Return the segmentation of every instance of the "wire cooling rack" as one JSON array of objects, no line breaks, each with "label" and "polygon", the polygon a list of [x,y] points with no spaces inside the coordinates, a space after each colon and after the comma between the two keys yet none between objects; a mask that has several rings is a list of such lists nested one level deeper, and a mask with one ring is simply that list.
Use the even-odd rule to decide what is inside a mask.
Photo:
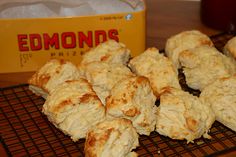
[{"label": "wire cooling rack", "polygon": [[[13,86],[0,89],[0,141],[4,147],[8,155],[17,157],[24,156],[83,156],[84,140],[80,140],[75,143],[67,136],[53,126],[41,112],[42,106],[45,100],[35,95],[28,90],[28,84],[23,85]],[[167,137],[161,136],[153,131],[150,136],[140,136],[140,146],[135,150],[139,155],[141,157],[158,156],[156,157],[169,156],[193,156],[197,157],[202,156],[216,156],[227,153],[227,152],[236,151],[236,133],[233,131],[227,128],[218,122],[215,122],[210,133],[213,139],[209,140],[201,138],[195,141],[195,143],[186,144],[186,141],[171,140]],[[229,34],[221,34],[212,37],[212,39],[218,49],[222,50],[223,45],[233,36]]]}]

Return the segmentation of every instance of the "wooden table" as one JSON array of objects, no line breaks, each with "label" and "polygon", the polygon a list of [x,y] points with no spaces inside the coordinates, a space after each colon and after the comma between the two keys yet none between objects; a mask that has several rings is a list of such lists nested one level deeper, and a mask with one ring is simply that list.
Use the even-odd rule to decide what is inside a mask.
[{"label": "wooden table", "polygon": [[[181,31],[195,29],[199,30],[208,35],[213,35],[221,32],[207,27],[201,23],[200,16],[200,2],[196,1],[191,1],[169,0],[147,0],[147,36],[146,41],[147,43],[147,47],[156,47],[163,50],[167,38]],[[0,74],[0,87],[4,87],[24,83],[26,83],[28,78],[33,74],[29,72],[30,73],[18,73],[4,74]],[[1,156],[4,156],[4,149],[0,146],[0,152]],[[235,154],[227,155],[228,156],[234,156]]]}]

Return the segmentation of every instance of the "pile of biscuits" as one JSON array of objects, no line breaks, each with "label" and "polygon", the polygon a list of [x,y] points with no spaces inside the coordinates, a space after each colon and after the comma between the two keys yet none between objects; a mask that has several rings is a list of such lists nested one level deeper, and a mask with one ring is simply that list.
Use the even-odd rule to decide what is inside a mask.
[{"label": "pile of biscuits", "polygon": [[[224,46],[224,55],[216,49],[208,36],[196,30],[182,32],[169,38],[167,41],[165,50],[166,54],[159,53],[159,50],[155,48],[150,48],[138,56],[131,58],[130,51],[124,44],[111,40],[105,42],[83,54],[81,63],[78,66],[71,63],[72,62],[53,59],[49,61],[34,74],[29,80],[29,89],[36,94],[46,99],[42,111],[55,126],[71,138],[74,142],[86,137],[84,152],[86,156],[113,157],[129,157],[137,156],[137,153],[131,151],[139,145],[139,135],[150,135],[151,131],[155,131],[162,135],[179,140],[187,140],[187,143],[192,142],[202,136],[205,138],[212,138],[208,134],[215,119],[236,132],[236,37],[233,38]],[[186,79],[186,83],[190,88],[202,91],[199,97],[193,95],[181,88],[178,77],[178,69],[182,69]],[[160,102],[159,106],[155,105],[156,100]]]}]

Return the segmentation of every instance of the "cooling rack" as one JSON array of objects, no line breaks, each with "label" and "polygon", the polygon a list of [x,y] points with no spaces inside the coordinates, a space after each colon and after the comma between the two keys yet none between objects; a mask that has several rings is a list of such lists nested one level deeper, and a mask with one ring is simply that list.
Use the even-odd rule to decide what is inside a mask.
[{"label": "cooling rack", "polygon": [[[80,157],[84,156],[83,151],[85,140],[80,140],[75,143],[67,136],[53,126],[41,112],[42,106],[44,102],[42,98],[37,96],[28,90],[28,84],[20,84],[22,85],[13,86],[0,89],[0,141],[3,145],[8,155],[17,157],[20,156],[75,156]],[[174,156],[189,156],[193,157],[206,156],[218,156],[232,151],[236,151],[236,133],[218,122],[215,122],[212,127],[210,134],[212,136],[211,140],[201,138],[195,141],[195,143],[186,144],[186,141],[173,140],[160,135],[153,131],[150,136],[140,136],[139,140],[141,145],[135,150],[139,155],[141,157],[147,157],[151,156],[155,157]],[[224,33],[212,37],[213,42],[220,51],[224,45],[233,35]],[[186,90],[191,90],[186,87],[185,86]],[[199,93],[195,93],[196,96]],[[197,91],[192,91],[193,93]]]}]

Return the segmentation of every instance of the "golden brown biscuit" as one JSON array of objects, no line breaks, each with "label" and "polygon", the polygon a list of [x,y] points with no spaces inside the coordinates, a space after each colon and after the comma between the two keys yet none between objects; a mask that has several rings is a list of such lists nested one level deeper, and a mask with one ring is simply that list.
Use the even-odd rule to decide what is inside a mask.
[{"label": "golden brown biscuit", "polygon": [[54,125],[72,138],[73,141],[76,141],[82,138],[85,138],[87,131],[96,124],[101,121],[105,120],[105,109],[95,92],[93,90],[91,85],[86,80],[82,79],[68,81],[58,86],[51,92],[47,98],[43,107],[43,112]]},{"label": "golden brown biscuit", "polygon": [[104,105],[105,105],[105,101],[106,97],[110,94],[110,91],[115,84],[119,81],[126,78],[135,75],[130,71],[131,70],[124,65],[120,64],[110,64],[103,62],[95,61],[87,64],[81,65],[79,67],[82,75],[92,84],[93,88]]},{"label": "golden brown biscuit", "polygon": [[131,121],[130,121],[126,119],[115,119],[111,120],[106,120],[98,124],[88,132],[85,143],[85,157],[134,157],[138,155],[134,152],[130,152],[134,149],[139,145],[138,136],[135,129],[132,125]]},{"label": "golden brown biscuit", "polygon": [[178,61],[179,55],[182,51],[183,51],[194,48],[204,45],[213,46],[213,44],[209,37],[199,31],[195,30],[192,30],[188,31],[184,31],[173,36],[168,39],[166,43],[165,51],[166,55],[170,58],[176,70],[180,68],[179,59]]},{"label": "golden brown biscuit", "polygon": [[170,87],[181,88],[179,84],[177,73],[174,68],[172,62],[166,57],[162,54],[159,53],[158,49],[154,48],[149,48],[143,53],[138,56],[134,57],[129,63],[129,66],[134,73],[140,76],[144,76],[148,78],[149,79],[154,92],[157,97],[159,97],[166,87]]},{"label": "golden brown biscuit", "polygon": [[157,118],[156,131],[160,134],[175,139],[182,140],[186,139],[188,143],[189,142],[193,142],[193,140],[199,138],[203,135],[204,137],[209,138],[208,132],[211,126],[215,120],[215,116],[213,112],[209,106],[205,102],[194,96],[190,94],[179,89],[169,88],[160,98],[160,105],[158,108]]},{"label": "golden brown biscuit", "polygon": [[82,55],[82,59],[81,64],[85,64],[96,61],[100,61],[108,63],[122,64],[126,65],[130,58],[130,50],[126,48],[126,47],[123,43],[119,43],[114,40],[109,40],[105,42],[100,44],[96,47],[88,51],[84,54]]},{"label": "golden brown biscuit", "polygon": [[236,131],[236,75],[233,76],[224,78],[222,78],[218,79],[214,82],[206,87],[202,92],[200,96],[200,98],[209,103],[216,116],[216,120],[217,120],[226,126],[235,131]]},{"label": "golden brown biscuit", "polygon": [[142,76],[133,76],[135,77],[130,77],[122,80],[120,81],[112,88],[111,93],[107,98],[106,105],[106,112],[108,117],[125,118],[131,120],[134,126],[139,134],[149,135],[151,132],[155,130],[156,118],[156,113],[157,109],[155,105],[156,98],[154,95],[148,79]]},{"label": "golden brown biscuit", "polygon": [[55,59],[53,59],[49,61],[36,72],[28,81],[29,85],[29,89],[36,94],[41,96],[45,98],[46,100],[47,95],[56,87],[60,84],[68,80],[72,80],[80,78],[80,75],[78,70],[77,67],[70,62],[68,61],[59,60]]},{"label": "golden brown biscuit", "polygon": [[183,69],[184,74],[186,78],[186,82],[188,86],[194,89],[198,89],[202,91],[204,88],[217,79],[223,77],[225,77],[233,75],[236,71],[236,62],[235,62],[230,58],[220,53],[216,48],[207,46],[202,46],[197,48],[191,49],[181,52],[179,56],[179,60]]}]

